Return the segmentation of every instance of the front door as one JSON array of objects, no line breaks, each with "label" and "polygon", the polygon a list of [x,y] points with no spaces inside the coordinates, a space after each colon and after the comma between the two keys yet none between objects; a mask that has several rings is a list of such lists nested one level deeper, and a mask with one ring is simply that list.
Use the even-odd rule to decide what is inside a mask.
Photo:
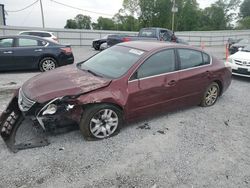
[{"label": "front door", "polygon": [[152,114],[155,112],[160,111],[169,107],[173,102],[177,93],[178,72],[174,72],[176,69],[176,58],[174,49],[168,49],[156,53],[149,57],[136,71],[128,83],[128,91],[129,95],[127,104],[128,118],[132,118],[143,115]]}]

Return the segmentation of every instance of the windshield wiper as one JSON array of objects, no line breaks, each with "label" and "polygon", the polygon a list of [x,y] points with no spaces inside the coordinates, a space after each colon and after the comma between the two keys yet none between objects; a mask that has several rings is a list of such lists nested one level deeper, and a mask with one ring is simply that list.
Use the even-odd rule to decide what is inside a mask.
[{"label": "windshield wiper", "polygon": [[82,69],[85,70],[90,73],[94,75],[95,76],[102,77],[102,76],[98,74],[91,70],[87,69]]}]

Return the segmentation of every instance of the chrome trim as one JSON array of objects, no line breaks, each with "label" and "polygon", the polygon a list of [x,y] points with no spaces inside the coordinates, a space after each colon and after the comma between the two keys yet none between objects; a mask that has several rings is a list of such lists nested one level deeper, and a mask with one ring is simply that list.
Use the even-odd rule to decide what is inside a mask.
[{"label": "chrome trim", "polygon": [[[133,75],[138,69],[147,59],[151,57],[152,56],[150,56],[143,61],[144,62],[138,65],[130,76],[128,80],[128,83],[136,81],[141,80],[152,78],[161,76],[170,74],[179,72],[186,71],[199,68],[202,67],[211,66],[212,64],[212,56],[209,54],[205,52],[199,51],[199,52],[207,54],[210,58],[210,63],[205,65],[203,65],[196,67],[189,68],[185,69],[179,70],[174,71],[160,74],[152,76],[142,78],[131,80],[130,79]],[[179,50],[177,49],[183,49],[181,48],[175,48],[175,49]],[[194,50],[197,51],[199,50]]]}]

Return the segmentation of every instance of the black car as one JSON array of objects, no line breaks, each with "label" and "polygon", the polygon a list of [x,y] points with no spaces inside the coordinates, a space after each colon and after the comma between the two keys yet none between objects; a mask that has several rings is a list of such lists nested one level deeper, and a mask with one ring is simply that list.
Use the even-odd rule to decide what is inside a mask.
[{"label": "black car", "polygon": [[96,50],[100,50],[100,47],[102,44],[107,42],[107,38],[111,35],[108,35],[104,36],[104,37],[100,39],[96,39],[92,41],[92,47]]},{"label": "black car", "polygon": [[71,64],[74,62],[74,57],[70,46],[66,45],[62,45],[40,37],[32,36],[17,35],[15,36],[6,36],[0,37],[0,71],[13,70],[39,69],[41,71],[47,71],[57,68],[55,67]]},{"label": "black car", "polygon": [[229,50],[230,54],[233,54],[237,52],[238,51],[240,50],[238,49],[242,49],[250,44],[250,38],[244,38],[246,39],[242,39],[235,43],[230,46]]}]

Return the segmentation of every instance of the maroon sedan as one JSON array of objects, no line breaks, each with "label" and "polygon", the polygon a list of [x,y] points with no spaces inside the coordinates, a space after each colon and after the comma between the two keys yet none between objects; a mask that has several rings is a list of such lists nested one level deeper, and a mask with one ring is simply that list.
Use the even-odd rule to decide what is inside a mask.
[{"label": "maroon sedan", "polygon": [[44,73],[30,79],[17,91],[9,105],[0,118],[1,134],[4,140],[8,139],[21,119],[31,119],[33,123],[39,125],[45,130],[49,130],[61,127],[66,124],[78,124],[82,133],[85,138],[100,139],[106,138],[112,136],[122,127],[124,120],[126,121],[160,112],[193,105],[212,106],[220,95],[228,88],[231,82],[231,70],[225,66],[223,62],[219,61],[202,50],[190,46],[161,42],[149,42],[137,41],[124,43],[114,46],[92,57],[84,62],[59,68],[55,70]]}]

